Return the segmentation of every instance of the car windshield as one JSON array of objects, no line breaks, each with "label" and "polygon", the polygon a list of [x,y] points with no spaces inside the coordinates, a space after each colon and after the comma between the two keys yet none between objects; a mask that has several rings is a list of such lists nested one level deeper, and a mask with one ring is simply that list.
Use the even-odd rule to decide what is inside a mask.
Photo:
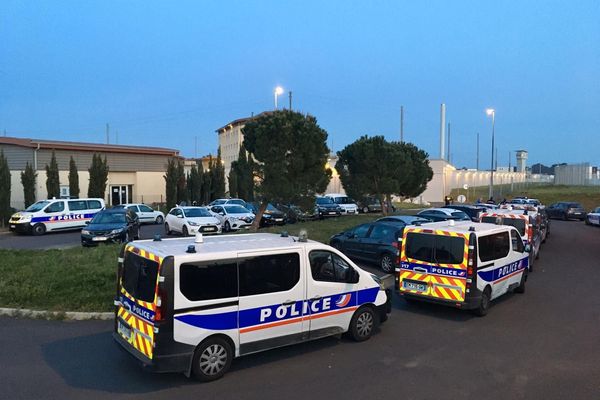
[{"label": "car windshield", "polygon": [[331,204],[335,204],[332,199],[324,197],[322,197],[316,199],[316,204],[321,205]]},{"label": "car windshield", "polygon": [[600,207],[599,207],[595,209],[594,209],[593,213],[600,213]]},{"label": "car windshield", "polygon": [[249,213],[249,210],[241,206],[234,205],[232,206],[226,206],[224,207],[227,213],[230,214],[242,214]]},{"label": "car windshield", "polygon": [[125,223],[126,219],[125,217],[125,213],[117,212],[119,213],[113,212],[102,212],[98,214],[92,219],[91,224],[118,224]]},{"label": "car windshield", "polygon": [[243,200],[239,199],[231,199],[227,201],[227,204],[238,205],[245,206],[246,204]]},{"label": "car windshield", "polygon": [[183,211],[184,211],[184,215],[189,218],[200,217],[210,217],[211,215],[206,209],[202,208],[184,208]]},{"label": "car windshield", "polygon": [[279,211],[275,206],[270,203],[269,203],[266,208],[267,212],[268,211],[276,212]]},{"label": "car windshield", "polygon": [[25,211],[30,212],[36,212],[41,210],[47,205],[51,202],[50,201],[44,200],[43,201],[39,201],[29,206]]}]

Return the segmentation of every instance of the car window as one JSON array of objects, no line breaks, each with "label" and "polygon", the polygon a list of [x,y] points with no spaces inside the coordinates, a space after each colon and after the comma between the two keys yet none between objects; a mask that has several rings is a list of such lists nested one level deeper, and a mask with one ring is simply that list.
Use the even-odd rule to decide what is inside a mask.
[{"label": "car window", "polygon": [[226,204],[239,205],[244,206],[246,205],[245,201],[244,201],[240,199],[231,199],[227,201]]},{"label": "car window", "polygon": [[46,207],[45,212],[48,213],[60,212],[64,211],[65,206],[63,201],[60,201],[52,203]]},{"label": "car window", "polygon": [[396,231],[396,229],[387,225],[381,224],[374,224],[373,227],[369,236],[371,239],[387,239],[391,237],[392,233]]},{"label": "car window", "polygon": [[234,297],[238,297],[238,269],[237,262],[233,261],[217,261],[219,262],[201,263],[185,263],[180,266],[180,289],[182,294],[188,299],[192,301],[208,300]]},{"label": "car window", "polygon": [[325,197],[321,197],[316,199],[316,204],[319,205],[334,204],[333,200],[331,198]]},{"label": "car window", "polygon": [[137,206],[131,205],[132,206],[127,206],[127,210],[134,212],[138,212],[138,210]]},{"label": "car window", "polygon": [[287,291],[297,285],[300,279],[300,259],[298,253],[290,253],[253,257],[239,261],[239,274],[240,296],[245,296]]},{"label": "car window", "polygon": [[102,207],[102,205],[100,201],[96,200],[88,200],[87,203],[88,209],[101,209]]},{"label": "car window", "polygon": [[516,230],[511,230],[511,236],[512,246],[513,250],[522,253],[524,252],[524,245],[520,235],[519,234]]},{"label": "car window", "polygon": [[154,210],[148,206],[146,205],[139,205],[139,207],[140,211],[145,212],[154,212]]},{"label": "car window", "polygon": [[364,224],[357,227],[352,231],[354,235],[358,238],[363,238],[367,237],[368,232],[371,226],[370,224]]},{"label": "car window", "polygon": [[83,200],[71,200],[73,201],[68,201],[68,204],[69,210],[74,211],[84,210],[87,209],[87,202]]},{"label": "car window", "polygon": [[309,256],[312,276],[315,281],[347,283],[352,267],[347,262],[340,257],[328,251],[320,250],[315,250],[310,252]]},{"label": "car window", "polygon": [[178,209],[172,209],[171,211],[170,209],[169,215],[176,215],[176,210]]},{"label": "car window", "polygon": [[479,237],[478,239],[479,257],[483,262],[497,260],[505,257],[509,254],[510,248],[509,232],[501,232],[499,233]]}]

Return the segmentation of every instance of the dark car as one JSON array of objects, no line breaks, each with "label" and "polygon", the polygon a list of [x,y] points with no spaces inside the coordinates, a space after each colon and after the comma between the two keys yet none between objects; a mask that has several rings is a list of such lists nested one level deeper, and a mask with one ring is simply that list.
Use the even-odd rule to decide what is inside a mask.
[{"label": "dark car", "polygon": [[81,242],[83,246],[89,246],[107,242],[124,243],[133,240],[139,239],[139,219],[135,213],[129,210],[121,208],[113,208],[99,211],[86,227],[81,230]]},{"label": "dark car", "polygon": [[297,222],[301,222],[313,220],[318,217],[314,212],[314,210],[308,211],[303,210],[302,208],[296,205],[292,204],[276,204],[275,207],[284,213],[286,217],[286,223],[293,224]]},{"label": "dark car", "polygon": [[[260,222],[260,226],[263,227],[279,225],[285,225],[287,221],[286,214],[269,202],[261,218]],[[256,215],[258,214],[259,204],[255,202],[247,202],[245,207],[249,210]]]},{"label": "dark car", "polygon": [[342,215],[342,210],[340,206],[334,202],[331,198],[327,197],[317,197],[315,207],[315,213],[318,218],[321,219],[328,217],[338,217]]},{"label": "dark car", "polygon": [[379,212],[383,211],[382,210],[382,206],[380,200],[375,197],[368,196],[357,202],[359,213]]},{"label": "dark car", "polygon": [[586,220],[586,212],[584,208],[578,203],[574,202],[559,202],[549,206],[545,209],[547,213],[549,218],[557,218],[565,220],[572,219],[578,219],[582,221]]},{"label": "dark car", "polygon": [[402,237],[403,227],[393,223],[387,223],[375,222],[360,225],[346,231],[333,235],[330,239],[330,245],[335,248],[341,251],[349,257],[355,259],[373,263],[377,263],[384,272],[389,273],[393,272],[398,263],[399,249],[400,247],[398,239]]},{"label": "dark car", "polygon": [[475,222],[479,222],[479,214],[487,211],[486,207],[478,205],[469,205],[460,204],[456,205],[449,205],[442,207],[455,210],[462,211],[468,215],[471,219],[471,220]]},{"label": "dark car", "polygon": [[449,209],[445,208],[430,208],[417,213],[417,217],[418,216],[428,219],[435,222],[452,220],[463,221],[471,221],[471,219],[466,213],[462,211]]}]

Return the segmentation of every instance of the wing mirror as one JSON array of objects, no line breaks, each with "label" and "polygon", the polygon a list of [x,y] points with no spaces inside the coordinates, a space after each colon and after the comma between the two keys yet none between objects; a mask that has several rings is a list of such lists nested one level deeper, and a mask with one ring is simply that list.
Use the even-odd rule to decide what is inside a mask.
[{"label": "wing mirror", "polygon": [[177,215],[177,218],[183,219],[183,215]]},{"label": "wing mirror", "polygon": [[358,272],[355,269],[351,268],[348,271],[347,279],[347,283],[354,284],[358,283],[360,278],[360,276]]},{"label": "wing mirror", "polygon": [[530,253],[531,251],[531,246],[532,245],[528,244],[526,245],[525,246],[525,252]]}]

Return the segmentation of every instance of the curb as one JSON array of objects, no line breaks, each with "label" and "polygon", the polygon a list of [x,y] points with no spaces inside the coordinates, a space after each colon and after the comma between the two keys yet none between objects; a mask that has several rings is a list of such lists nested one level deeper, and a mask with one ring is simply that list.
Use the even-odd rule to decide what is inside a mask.
[{"label": "curb", "polygon": [[115,317],[113,312],[72,312],[56,311],[36,310],[17,308],[0,308],[0,316],[21,317],[37,319],[45,319],[72,320],[76,321],[93,320],[110,320]]}]

